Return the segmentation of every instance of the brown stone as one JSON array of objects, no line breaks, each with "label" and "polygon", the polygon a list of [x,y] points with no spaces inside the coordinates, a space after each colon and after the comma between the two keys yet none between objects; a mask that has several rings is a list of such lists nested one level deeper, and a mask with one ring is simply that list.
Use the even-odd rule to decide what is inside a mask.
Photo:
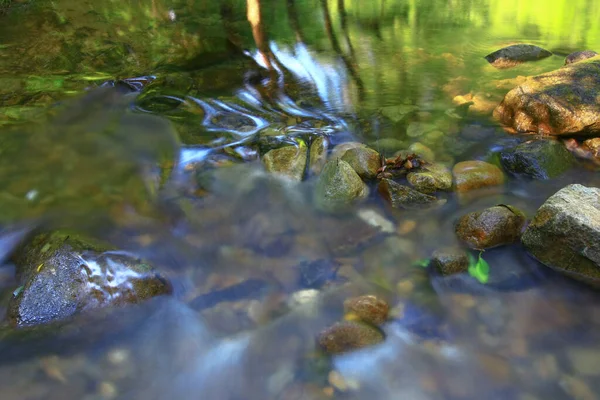
[{"label": "brown stone", "polygon": [[476,212],[470,213],[460,218],[456,227],[456,233],[459,238],[472,248],[481,250],[515,242],[520,237],[522,229],[526,221],[525,215],[519,210],[513,207],[509,206],[500,205]]},{"label": "brown stone", "polygon": [[383,332],[377,328],[367,324],[354,321],[346,321],[337,323],[326,329],[319,334],[317,340],[320,347],[327,353],[332,355],[339,354],[355,350],[377,344],[381,342],[385,339]]},{"label": "brown stone", "polygon": [[372,295],[366,295],[348,299],[344,303],[344,308],[346,312],[351,313],[365,322],[375,325],[381,325],[387,320],[389,309],[389,305],[384,301]]},{"label": "brown stone", "polygon": [[486,187],[500,185],[504,183],[504,174],[497,166],[481,161],[474,160],[476,161],[466,161],[457,163],[453,169],[453,173],[457,192],[465,192]]}]

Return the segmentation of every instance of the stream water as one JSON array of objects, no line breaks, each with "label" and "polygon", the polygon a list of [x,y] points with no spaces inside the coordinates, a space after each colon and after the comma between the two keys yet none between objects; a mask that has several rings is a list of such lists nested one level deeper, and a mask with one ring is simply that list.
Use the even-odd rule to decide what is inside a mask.
[{"label": "stream water", "polygon": [[[368,199],[344,215],[329,215],[316,210],[311,201],[315,178],[297,184],[266,173],[258,157],[264,146],[283,143],[301,146],[322,135],[334,143],[362,141],[388,157],[418,141],[432,149],[437,161],[450,165],[463,160],[494,160],[498,151],[523,139],[505,132],[489,115],[517,78],[557,69],[571,51],[600,49],[600,3],[588,0],[381,0],[260,0],[261,20],[252,30],[253,15],[242,0],[16,1],[0,18],[0,311],[2,317],[18,285],[10,255],[25,236],[37,227],[74,229],[108,241],[153,263],[172,284],[174,293],[135,305],[86,313],[57,324],[24,329],[0,325],[0,391],[2,399],[328,399],[600,399],[600,295],[550,270],[529,257],[519,243],[484,252],[491,278],[485,286],[466,274],[448,277],[432,276],[414,264],[442,246],[458,244],[453,229],[458,216],[497,204],[512,204],[531,216],[550,195],[571,182],[600,187],[598,168],[583,160],[559,178],[541,181],[512,178],[498,189],[461,197],[448,192],[444,207],[414,212],[391,210],[373,189]],[[314,337],[344,315],[343,300],[362,294],[377,294],[393,307],[382,344],[334,357],[320,355]],[[490,66],[483,56],[512,43],[534,43],[555,53],[549,58],[502,71]],[[366,222],[374,211],[392,226],[383,234]],[[459,95],[474,101],[468,113],[457,105]],[[200,173],[210,171],[208,185],[199,188]],[[313,300],[301,303],[301,294]]]}]

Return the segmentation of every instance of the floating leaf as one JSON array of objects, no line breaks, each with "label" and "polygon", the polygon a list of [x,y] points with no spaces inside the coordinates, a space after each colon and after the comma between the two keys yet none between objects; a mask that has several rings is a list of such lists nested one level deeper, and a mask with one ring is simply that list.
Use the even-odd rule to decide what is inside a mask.
[{"label": "floating leaf", "polygon": [[469,274],[483,284],[487,283],[489,279],[489,265],[482,257],[482,253],[480,253],[477,260],[469,253],[469,265],[468,270]]},{"label": "floating leaf", "polygon": [[414,265],[419,267],[426,268],[429,266],[430,262],[430,260],[428,259],[420,259],[422,260],[417,260],[414,264]]}]

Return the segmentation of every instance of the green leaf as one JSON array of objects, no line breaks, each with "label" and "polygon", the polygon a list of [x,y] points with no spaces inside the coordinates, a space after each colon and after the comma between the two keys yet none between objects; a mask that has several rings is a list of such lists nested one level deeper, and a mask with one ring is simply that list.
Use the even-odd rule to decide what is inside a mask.
[{"label": "green leaf", "polygon": [[419,267],[426,268],[429,266],[430,262],[430,260],[428,259],[420,259],[422,260],[417,260],[414,264],[414,265]]},{"label": "green leaf", "polygon": [[474,258],[470,253],[469,256],[469,266],[468,270],[469,274],[483,284],[487,283],[489,279],[489,272],[490,268],[488,263],[482,258],[482,253],[480,253],[476,262]]}]

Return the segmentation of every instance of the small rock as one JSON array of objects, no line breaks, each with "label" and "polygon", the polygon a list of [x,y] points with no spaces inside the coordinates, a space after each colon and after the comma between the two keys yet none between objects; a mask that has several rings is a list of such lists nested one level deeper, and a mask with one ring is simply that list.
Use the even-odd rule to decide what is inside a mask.
[{"label": "small rock", "polygon": [[598,55],[595,51],[587,50],[583,51],[574,52],[568,55],[565,59],[565,65],[568,65],[594,57]]},{"label": "small rock", "polygon": [[599,157],[600,155],[600,138],[592,138],[594,139],[589,139],[584,141],[583,144],[588,147],[594,157]]},{"label": "small rock", "polygon": [[500,185],[504,183],[504,174],[497,166],[481,161],[475,160],[473,161],[466,161],[457,163],[453,169],[453,173],[455,181],[456,189],[459,192],[465,192],[486,187]]},{"label": "small rock", "polygon": [[367,197],[368,193],[368,189],[361,179],[351,166],[345,161],[338,159],[332,159],[326,163],[317,182],[314,194],[315,205],[319,210],[333,212],[342,209],[356,201]]},{"label": "small rock", "polygon": [[341,159],[349,164],[363,180],[372,180],[377,176],[378,170],[382,165],[380,156],[378,152],[366,147],[360,147],[351,149],[345,152]]},{"label": "small rock", "polygon": [[291,294],[288,300],[288,307],[293,308],[311,303],[317,300],[319,296],[320,291],[315,289],[303,289],[305,290],[300,290]]},{"label": "small rock", "polygon": [[368,147],[364,144],[359,142],[345,142],[347,143],[342,143],[335,146],[332,151],[330,157],[331,160],[336,160],[334,159],[342,158],[347,151],[351,149],[358,148],[364,148]]},{"label": "small rock", "polygon": [[522,237],[522,241],[528,251],[542,263],[566,275],[596,287],[600,287],[600,189],[574,184],[563,188],[548,199],[538,210]]},{"label": "small rock", "polygon": [[311,175],[319,175],[323,168],[327,160],[327,152],[329,144],[327,138],[323,136],[318,136],[312,143],[310,147],[309,164],[309,171]]},{"label": "small rock", "polygon": [[344,303],[344,308],[347,313],[351,313],[363,321],[375,325],[381,325],[388,319],[389,306],[386,302],[372,295],[365,295],[345,300]]},{"label": "small rock", "polygon": [[485,58],[490,64],[499,69],[510,68],[527,61],[533,61],[549,57],[552,53],[544,49],[534,45],[520,44],[508,46],[487,55]]},{"label": "small rock", "polygon": [[457,236],[473,249],[481,250],[511,243],[517,240],[526,221],[525,215],[519,210],[513,207],[509,206],[500,205],[476,212],[470,213],[460,218],[456,226],[456,232]]},{"label": "small rock", "polygon": [[411,144],[408,149],[408,153],[412,153],[416,154],[422,159],[426,161],[432,162],[435,161],[435,156],[434,152],[430,148],[419,142],[414,142],[416,143]]},{"label": "small rock", "polygon": [[407,104],[402,104],[400,105],[395,105],[383,107],[380,111],[383,116],[387,118],[394,123],[399,123],[406,119],[410,115],[419,110],[418,106]]},{"label": "small rock", "polygon": [[537,179],[550,179],[558,176],[572,167],[575,159],[573,155],[559,142],[552,140],[534,140],[519,144],[513,149],[500,152],[501,164],[508,171],[514,174],[526,176]]},{"label": "small rock", "polygon": [[280,174],[297,181],[302,181],[307,160],[307,152],[305,147],[301,146],[287,146],[268,151],[264,156],[262,160],[268,172]]},{"label": "small rock", "polygon": [[395,227],[393,223],[384,217],[376,211],[371,209],[362,209],[358,211],[358,215],[361,219],[367,223],[372,226],[380,229],[384,233],[391,233],[395,232]]},{"label": "small rock", "polygon": [[436,250],[433,254],[431,260],[433,264],[442,275],[446,276],[460,273],[467,272],[469,265],[469,261],[467,253],[463,249],[452,247]]},{"label": "small rock", "polygon": [[384,154],[392,154],[402,149],[406,149],[406,144],[402,141],[398,139],[394,138],[381,138],[369,143],[370,147]]},{"label": "small rock", "polygon": [[385,337],[382,331],[377,328],[367,324],[354,321],[343,321],[335,324],[320,333],[317,340],[320,347],[327,353],[331,355],[335,355],[351,351],[378,344],[384,341]]},{"label": "small rock", "polygon": [[452,188],[452,174],[450,170],[441,164],[426,164],[417,172],[410,172],[407,176],[407,180],[414,188],[420,192],[429,194],[440,190],[445,191]]},{"label": "small rock", "polygon": [[423,122],[413,122],[408,125],[406,135],[413,138],[416,137],[420,137],[427,133],[439,130],[438,126],[436,124]]},{"label": "small rock", "polygon": [[401,185],[396,182],[389,179],[382,179],[378,186],[378,191],[394,208],[409,209],[418,209],[427,208],[440,205],[445,203],[445,200],[439,200],[435,197],[419,192],[407,186]]}]

